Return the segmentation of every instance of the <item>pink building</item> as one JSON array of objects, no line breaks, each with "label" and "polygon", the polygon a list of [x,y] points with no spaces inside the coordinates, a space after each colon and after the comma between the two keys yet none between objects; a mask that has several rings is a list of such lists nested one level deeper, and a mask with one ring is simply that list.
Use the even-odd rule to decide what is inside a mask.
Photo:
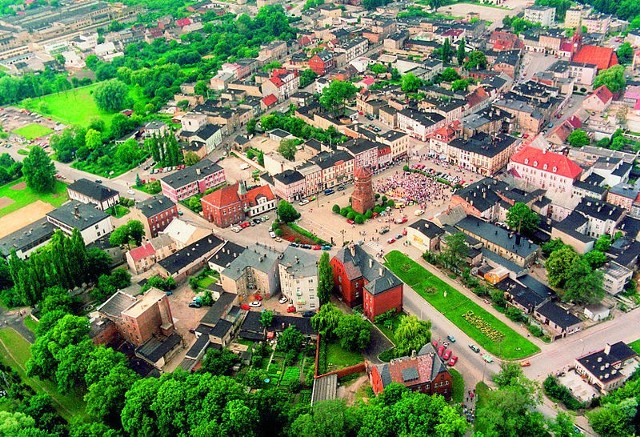
[{"label": "pink building", "polygon": [[303,175],[297,171],[287,170],[273,176],[275,195],[282,199],[286,200],[290,202],[300,199],[304,196],[305,188],[305,179]]},{"label": "pink building", "polygon": [[553,191],[560,192],[571,193],[574,181],[578,180],[582,170],[577,164],[564,155],[529,146],[527,146],[512,156],[508,165],[508,170],[514,177],[523,179],[534,186]]},{"label": "pink building", "polygon": [[209,188],[220,185],[226,181],[224,169],[217,164],[208,159],[205,159],[192,166],[187,167],[161,179],[162,193],[171,200],[176,203],[196,194],[203,193]]}]

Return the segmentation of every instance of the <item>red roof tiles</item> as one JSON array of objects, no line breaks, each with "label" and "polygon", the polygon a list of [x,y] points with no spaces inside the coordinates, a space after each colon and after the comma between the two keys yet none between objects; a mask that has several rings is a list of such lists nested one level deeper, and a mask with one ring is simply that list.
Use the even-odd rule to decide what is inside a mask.
[{"label": "red roof tiles", "polygon": [[613,95],[609,89],[604,85],[602,85],[594,91],[592,95],[596,96],[599,99],[605,104],[612,100],[613,99]]},{"label": "red roof tiles", "polygon": [[139,261],[143,259],[155,255],[155,250],[151,243],[146,243],[141,246],[130,250],[130,255],[134,261]]},{"label": "red roof tiles", "polygon": [[575,179],[581,174],[582,170],[580,167],[566,156],[562,154],[555,153],[529,146],[526,146],[511,157],[511,162],[518,163],[544,171],[570,178]]},{"label": "red roof tiles", "polygon": [[575,55],[572,60],[574,62],[580,62],[592,64],[596,64],[599,70],[607,69],[618,64],[618,59],[613,49],[598,46],[584,45]]},{"label": "red roof tiles", "polygon": [[277,103],[277,99],[278,100],[276,96],[272,94],[269,94],[269,95],[265,97],[262,99],[262,103],[269,107]]}]

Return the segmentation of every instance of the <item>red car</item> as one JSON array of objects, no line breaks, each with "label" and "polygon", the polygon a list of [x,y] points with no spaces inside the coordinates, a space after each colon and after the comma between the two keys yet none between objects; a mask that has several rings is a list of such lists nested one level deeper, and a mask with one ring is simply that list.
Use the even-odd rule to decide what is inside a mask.
[{"label": "red car", "polygon": [[347,223],[349,224],[353,224],[356,222],[352,219],[347,219]]},{"label": "red car", "polygon": [[442,357],[443,354],[445,350],[445,347],[443,346],[439,346],[438,350],[437,351],[438,356],[441,357]]},{"label": "red car", "polygon": [[458,359],[458,357],[454,355],[455,356],[452,356],[448,363],[450,367],[451,366],[455,366],[456,363]]},{"label": "red car", "polygon": [[287,308],[287,313],[295,313],[296,311],[296,310],[295,306],[291,305]]},{"label": "red car", "polygon": [[261,301],[263,300],[263,296],[262,296],[259,294],[255,294],[254,296],[255,300]]},{"label": "red car", "polygon": [[311,247],[313,248],[311,249],[316,250],[320,250],[322,249],[321,245],[315,245]]},{"label": "red car", "polygon": [[246,228],[250,227],[250,223],[246,221],[241,223],[240,222],[239,226],[244,229],[245,228]]},{"label": "red car", "polygon": [[244,303],[240,305],[242,310],[248,310],[246,311],[250,310],[250,306],[248,304]]},{"label": "red car", "polygon": [[436,348],[438,347],[438,341],[434,340],[432,342],[433,347]]},{"label": "red car", "polygon": [[388,245],[389,244],[393,244],[396,240],[393,238],[391,238],[387,240]]},{"label": "red car", "polygon": [[452,351],[451,350],[447,350],[442,356],[443,360],[446,361],[451,357],[452,353]]}]

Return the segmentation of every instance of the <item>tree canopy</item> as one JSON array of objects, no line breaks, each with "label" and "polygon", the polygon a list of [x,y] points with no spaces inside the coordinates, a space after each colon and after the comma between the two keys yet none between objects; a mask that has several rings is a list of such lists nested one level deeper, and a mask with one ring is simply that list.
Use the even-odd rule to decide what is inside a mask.
[{"label": "tree canopy", "polygon": [[624,90],[626,86],[626,80],[624,74],[625,67],[621,65],[614,65],[608,69],[599,71],[593,84],[593,90],[603,85],[607,87],[612,93],[618,93]]},{"label": "tree canopy", "polygon": [[128,85],[117,79],[112,79],[101,83],[97,86],[94,92],[94,99],[97,107],[106,112],[116,112],[126,108],[130,102],[128,98]]},{"label": "tree canopy", "polygon": [[40,147],[36,146],[31,148],[28,156],[24,159],[22,169],[26,185],[37,193],[46,193],[53,192],[56,181],[55,177],[56,171],[54,164],[44,150]]},{"label": "tree canopy", "polygon": [[296,220],[300,217],[300,213],[293,207],[293,205],[285,200],[281,200],[279,204],[278,203],[277,213],[280,220],[285,223],[290,223]]},{"label": "tree canopy", "polygon": [[320,104],[328,111],[336,116],[340,116],[344,115],[347,102],[353,99],[359,89],[350,82],[334,80],[329,86],[323,89],[320,99]]},{"label": "tree canopy", "polygon": [[508,209],[506,221],[508,227],[520,233],[534,231],[538,226],[540,220],[540,216],[534,212],[525,204],[521,202],[516,202],[513,206]]},{"label": "tree canopy", "polygon": [[396,351],[398,356],[410,355],[413,351],[418,352],[423,346],[431,341],[431,322],[419,320],[415,315],[411,315],[402,317],[394,333],[396,340]]},{"label": "tree canopy", "polygon": [[582,129],[578,128],[571,132],[567,138],[567,142],[573,147],[582,147],[590,144],[590,139],[586,132]]},{"label": "tree canopy", "polygon": [[334,287],[333,270],[330,261],[328,252],[324,251],[319,259],[318,268],[318,281],[317,294],[321,306],[329,302],[331,293]]}]

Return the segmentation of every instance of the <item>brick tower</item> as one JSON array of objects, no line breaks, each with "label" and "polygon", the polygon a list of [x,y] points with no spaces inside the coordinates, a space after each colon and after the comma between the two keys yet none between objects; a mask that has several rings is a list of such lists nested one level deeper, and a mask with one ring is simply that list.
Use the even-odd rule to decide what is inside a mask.
[{"label": "brick tower", "polygon": [[355,187],[351,199],[351,206],[358,213],[363,214],[368,210],[373,208],[375,204],[375,200],[372,183],[372,174],[371,170],[365,167],[359,167],[354,170],[354,181]]}]

